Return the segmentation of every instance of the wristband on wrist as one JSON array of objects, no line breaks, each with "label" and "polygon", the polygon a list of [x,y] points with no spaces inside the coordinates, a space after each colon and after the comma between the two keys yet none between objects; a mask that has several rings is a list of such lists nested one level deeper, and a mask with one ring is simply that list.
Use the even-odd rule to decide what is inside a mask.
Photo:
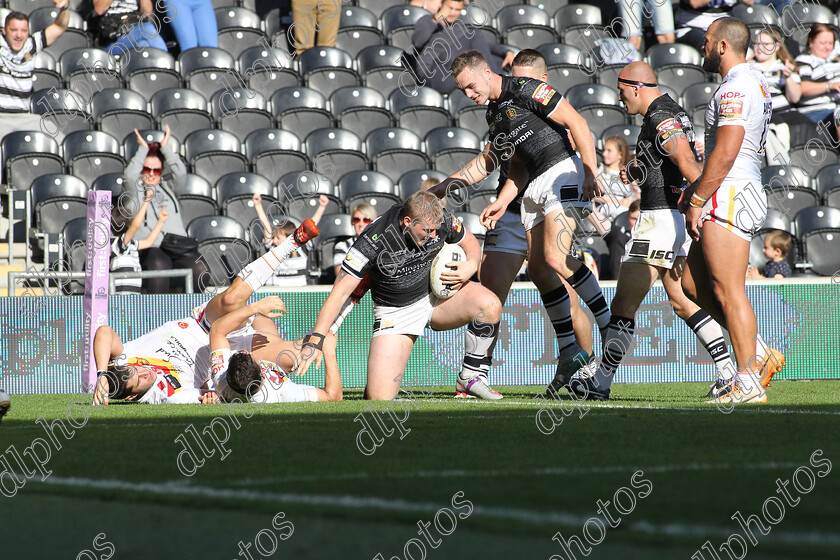
[{"label": "wristband on wrist", "polygon": [[691,196],[690,202],[690,206],[696,208],[702,208],[705,203],[708,199],[705,199],[695,194]]},{"label": "wristband on wrist", "polygon": [[312,347],[319,351],[323,351],[323,343],[325,339],[325,335],[318,333],[312,333],[303,338],[302,348],[308,347]]}]

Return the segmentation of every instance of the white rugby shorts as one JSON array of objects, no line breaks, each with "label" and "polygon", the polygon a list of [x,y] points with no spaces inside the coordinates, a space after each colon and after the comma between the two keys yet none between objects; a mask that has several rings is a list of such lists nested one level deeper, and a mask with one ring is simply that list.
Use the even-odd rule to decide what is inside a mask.
[{"label": "white rugby shorts", "polygon": [[508,209],[496,224],[494,230],[488,230],[485,236],[483,250],[485,252],[491,251],[521,255],[523,257],[527,257],[528,251],[527,240],[520,216]]},{"label": "white rugby shorts", "polygon": [[540,175],[533,179],[523,194],[521,221],[526,231],[531,229],[543,221],[546,215],[555,210],[573,207],[581,208],[590,206],[590,202],[583,199],[582,186],[584,175],[583,164],[578,156],[573,156],[556,164]]},{"label": "white rugby shorts", "polygon": [[663,209],[641,212],[631,231],[631,239],[625,244],[625,252],[620,262],[636,262],[671,269],[676,259],[687,255],[692,241],[687,233],[684,215],[677,210]]},{"label": "white rugby shorts", "polygon": [[402,334],[418,336],[422,335],[429,323],[438,300],[433,294],[429,293],[427,296],[409,305],[401,307],[394,307],[374,305],[374,324],[372,337],[391,334]]},{"label": "white rugby shorts", "polygon": [[760,181],[728,181],[723,183],[706,202],[703,207],[703,219],[724,228],[735,235],[749,242],[763,225],[767,215],[767,197]]}]

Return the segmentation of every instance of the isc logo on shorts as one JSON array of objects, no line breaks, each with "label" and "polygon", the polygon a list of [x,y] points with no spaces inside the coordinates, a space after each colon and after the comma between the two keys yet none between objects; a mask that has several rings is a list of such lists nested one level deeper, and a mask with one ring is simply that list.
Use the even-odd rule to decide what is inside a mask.
[{"label": "isc logo on shorts", "polygon": [[674,255],[674,251],[669,251],[667,252],[663,250],[655,250],[650,253],[650,258],[658,260],[659,259],[663,259],[668,260],[672,259]]}]

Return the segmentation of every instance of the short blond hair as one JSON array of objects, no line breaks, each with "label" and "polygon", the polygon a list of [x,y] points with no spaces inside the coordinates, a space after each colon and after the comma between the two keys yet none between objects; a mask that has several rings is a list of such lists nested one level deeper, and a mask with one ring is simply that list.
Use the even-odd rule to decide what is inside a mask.
[{"label": "short blond hair", "polygon": [[351,216],[357,212],[368,218],[372,221],[376,219],[378,215],[375,208],[371,204],[365,203],[359,203],[354,206],[351,211]]},{"label": "short blond hair", "polygon": [[411,195],[404,203],[401,213],[401,217],[408,217],[414,219],[423,218],[440,226],[443,220],[443,207],[437,197],[427,191],[418,191]]},{"label": "short blond hair", "polygon": [[465,68],[482,68],[487,65],[487,60],[481,52],[475,49],[471,49],[461,53],[455,58],[450,67],[450,71],[453,77],[457,77]]}]

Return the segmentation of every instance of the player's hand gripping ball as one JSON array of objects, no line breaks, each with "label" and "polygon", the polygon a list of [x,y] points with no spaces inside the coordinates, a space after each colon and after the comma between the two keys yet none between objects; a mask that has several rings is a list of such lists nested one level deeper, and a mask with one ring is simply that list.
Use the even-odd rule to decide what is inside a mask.
[{"label": "player's hand gripping ball", "polygon": [[464,262],[468,259],[463,249],[458,244],[445,244],[433,261],[430,272],[430,285],[432,293],[439,299],[447,299],[458,291],[451,286],[445,284],[441,278],[441,274],[452,271],[446,265],[452,262]]}]

